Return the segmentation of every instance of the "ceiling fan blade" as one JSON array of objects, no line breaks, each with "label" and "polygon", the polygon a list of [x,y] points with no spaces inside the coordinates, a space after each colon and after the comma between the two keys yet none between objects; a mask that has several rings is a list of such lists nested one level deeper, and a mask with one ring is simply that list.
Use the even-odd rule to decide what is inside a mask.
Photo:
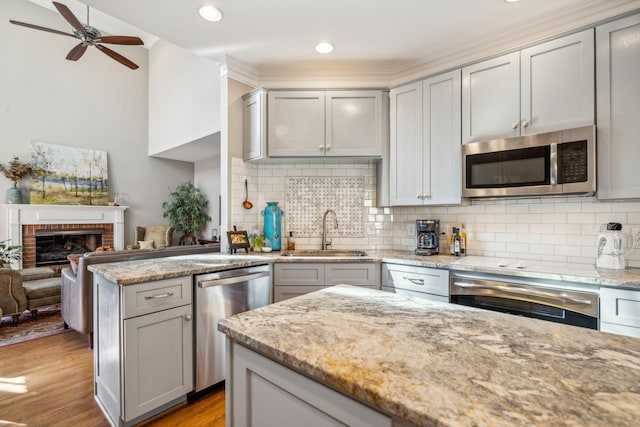
[{"label": "ceiling fan blade", "polygon": [[53,1],[54,5],[59,12],[68,22],[75,30],[82,34],[86,36],[87,35],[86,31],[81,23],[66,5]]},{"label": "ceiling fan blade", "polygon": [[144,43],[139,37],[129,36],[101,36],[96,39],[97,42],[113,44],[124,45],[143,45]]},{"label": "ceiling fan blade", "polygon": [[113,59],[130,68],[134,70],[140,67],[128,59],[114,51],[100,44],[94,45],[101,51]]},{"label": "ceiling fan blade", "polygon": [[84,43],[80,43],[74,47],[68,54],[66,57],[67,60],[76,61],[82,57],[82,56],[85,52],[88,46],[88,45]]},{"label": "ceiling fan blade", "polygon": [[44,27],[32,24],[22,22],[13,20],[9,20],[10,23],[21,26],[34,29],[53,33],[67,36],[76,37],[74,34],[68,33],[61,31]]}]

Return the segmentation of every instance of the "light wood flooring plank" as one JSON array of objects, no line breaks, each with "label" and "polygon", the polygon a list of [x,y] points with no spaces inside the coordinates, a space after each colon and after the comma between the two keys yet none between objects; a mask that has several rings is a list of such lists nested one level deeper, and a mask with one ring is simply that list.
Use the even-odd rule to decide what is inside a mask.
[{"label": "light wood flooring plank", "polygon": [[[76,426],[107,427],[110,425],[93,397],[93,351],[88,348],[85,335],[71,331],[61,334],[0,348],[0,426],[59,427]],[[176,409],[167,411],[141,424],[145,426],[164,427],[172,426],[179,427],[224,427],[224,387],[219,387],[210,393]]]}]

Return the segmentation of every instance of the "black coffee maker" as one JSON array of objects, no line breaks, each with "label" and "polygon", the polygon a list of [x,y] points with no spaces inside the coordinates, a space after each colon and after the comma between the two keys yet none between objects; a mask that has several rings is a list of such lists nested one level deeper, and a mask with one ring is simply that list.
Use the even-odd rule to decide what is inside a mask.
[{"label": "black coffee maker", "polygon": [[415,250],[415,255],[423,255],[427,256],[434,255],[439,253],[439,220],[435,219],[428,219],[426,220],[416,220],[417,247]]}]

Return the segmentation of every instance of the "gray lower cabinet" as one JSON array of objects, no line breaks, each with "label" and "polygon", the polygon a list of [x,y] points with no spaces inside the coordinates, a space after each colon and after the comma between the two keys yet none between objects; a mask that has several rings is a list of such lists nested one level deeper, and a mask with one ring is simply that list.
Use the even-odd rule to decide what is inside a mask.
[{"label": "gray lower cabinet", "polygon": [[380,289],[380,263],[316,263],[288,262],[288,263],[274,263],[274,303],[338,284],[346,284],[376,289]]},{"label": "gray lower cabinet", "polygon": [[227,338],[228,363],[227,380],[230,384],[227,388],[226,405],[228,426],[278,427],[325,427],[343,425],[369,427],[390,427],[394,425],[391,417],[375,410],[349,397],[331,389],[278,363],[232,341]]},{"label": "gray lower cabinet", "polygon": [[186,399],[186,394],[193,390],[193,348],[192,291],[191,276],[182,277],[130,285],[117,285],[96,274],[94,278],[94,321],[95,347],[94,351],[95,397],[112,425],[123,426],[133,425]]},{"label": "gray lower cabinet", "polygon": [[382,268],[382,290],[389,292],[403,295],[420,297],[434,301],[445,302],[449,302],[449,271],[447,270],[387,263],[383,263]]},{"label": "gray lower cabinet", "polygon": [[600,288],[600,331],[640,338],[640,292],[630,290],[607,288]]}]

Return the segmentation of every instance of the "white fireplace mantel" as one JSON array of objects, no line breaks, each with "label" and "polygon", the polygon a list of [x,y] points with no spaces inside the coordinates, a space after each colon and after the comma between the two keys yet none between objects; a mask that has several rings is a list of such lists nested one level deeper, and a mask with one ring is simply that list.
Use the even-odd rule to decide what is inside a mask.
[{"label": "white fireplace mantel", "polygon": [[[4,204],[7,214],[7,234],[11,245],[22,245],[22,225],[68,224],[113,224],[114,242],[114,249],[124,249],[124,211],[129,207],[125,206],[101,206],[79,205],[49,205],[27,204]],[[13,267],[21,268],[21,264]]]}]

